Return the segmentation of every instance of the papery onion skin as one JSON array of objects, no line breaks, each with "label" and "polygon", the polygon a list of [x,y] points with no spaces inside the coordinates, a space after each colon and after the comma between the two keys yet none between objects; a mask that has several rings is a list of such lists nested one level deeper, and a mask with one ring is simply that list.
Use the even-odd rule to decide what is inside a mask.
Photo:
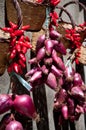
[{"label": "papery onion skin", "polygon": [[80,100],[82,101],[80,102],[85,101],[85,97],[84,93],[80,87],[79,86],[76,86],[72,87],[71,91],[71,95],[76,99],[80,101]]},{"label": "papery onion skin", "polygon": [[16,121],[12,121],[7,125],[5,130],[24,130],[22,124],[20,122]]},{"label": "papery onion skin", "polygon": [[66,49],[62,42],[61,42],[56,45],[54,47],[56,51],[64,55],[66,55]]},{"label": "papery onion skin", "polygon": [[53,44],[52,40],[48,39],[46,39],[44,43],[45,45],[46,53],[49,57],[51,55],[53,48],[54,44]]},{"label": "papery onion skin", "polygon": [[62,71],[55,66],[53,64],[51,67],[51,72],[57,77],[62,77],[63,73],[63,71]]},{"label": "papery onion skin", "polygon": [[65,70],[65,66],[62,60],[57,54],[57,53],[53,48],[52,55],[53,61],[56,63],[57,67],[58,67],[62,70],[64,71]]},{"label": "papery onion skin", "polygon": [[26,94],[22,95],[19,95],[15,98],[13,106],[14,106],[15,110],[24,115],[30,118],[36,118],[37,115],[34,104],[30,96]]},{"label": "papery onion skin", "polygon": [[49,35],[52,40],[56,40],[57,38],[61,37],[61,34],[54,30],[51,30]]},{"label": "papery onion skin", "polygon": [[32,76],[29,81],[31,82],[29,83],[32,83],[36,81],[42,77],[42,71],[36,71]]},{"label": "papery onion skin", "polygon": [[8,111],[9,110],[10,110],[13,104],[13,102],[10,95],[6,94],[0,94],[0,114],[4,114],[3,113]]},{"label": "papery onion skin", "polygon": [[40,37],[39,35],[36,45],[36,52],[38,52],[41,47],[43,47],[45,39],[45,35],[41,35]]},{"label": "papery onion skin", "polygon": [[68,111],[69,115],[73,115],[75,110],[75,104],[73,99],[69,98],[67,99],[68,107]]},{"label": "papery onion skin", "polygon": [[56,90],[58,85],[57,86],[57,81],[55,75],[54,74],[50,72],[48,75],[47,80],[46,78],[46,83],[51,89]]},{"label": "papery onion skin", "polygon": [[37,60],[37,61],[41,61],[45,56],[46,52],[44,47],[43,47],[38,50],[40,51],[38,51],[36,56]]},{"label": "papery onion skin", "polygon": [[63,105],[61,111],[64,118],[66,121],[68,118],[68,106],[67,105]]},{"label": "papery onion skin", "polygon": [[14,120],[13,116],[11,116],[11,113],[6,113],[2,118],[0,124],[0,130],[5,130],[7,124],[11,122],[13,120]]},{"label": "papery onion skin", "polygon": [[74,81],[73,82],[74,86],[78,85],[81,86],[83,81],[82,80],[81,75],[79,73],[75,73],[74,77]]}]

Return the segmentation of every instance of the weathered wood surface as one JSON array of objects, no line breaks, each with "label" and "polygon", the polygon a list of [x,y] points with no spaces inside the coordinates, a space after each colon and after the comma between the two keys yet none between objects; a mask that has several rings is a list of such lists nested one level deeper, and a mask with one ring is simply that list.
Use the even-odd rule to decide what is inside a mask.
[{"label": "weathered wood surface", "polygon": [[[31,120],[30,120],[28,128],[26,128],[26,130],[30,129],[31,130],[45,130],[43,129],[48,130],[85,130],[86,128],[85,123],[86,125],[86,119],[85,115],[82,114],[79,120],[80,121],[77,121],[73,123],[66,121],[65,122],[63,126],[59,126],[58,123],[58,114],[60,113],[56,113],[54,112],[53,114],[53,104],[54,94],[53,90],[52,90],[46,86],[39,86],[42,87],[38,89],[38,88],[32,93],[30,93],[33,98],[35,104],[38,112],[40,113],[41,118],[41,122],[38,124],[37,125],[35,121],[33,121],[33,124]],[[79,7],[75,5],[70,6],[72,7],[67,7],[67,8],[71,13],[73,16],[73,17],[77,24],[83,21],[84,21],[84,17],[83,12],[82,10],[79,10]],[[0,92],[3,93],[7,93],[9,86],[10,82],[10,78],[6,70],[5,72],[0,78]],[[0,0],[0,26],[2,26],[2,28],[5,24],[5,8],[4,4],[5,0]],[[86,70],[85,66],[80,65],[76,67],[77,71],[81,73],[83,78],[85,81],[86,83],[86,76],[85,72]],[[70,0],[62,0],[61,5],[62,5]],[[63,17],[67,19],[68,22],[69,18],[64,14],[63,13]],[[30,55],[31,54],[27,54],[27,59],[29,59]],[[30,65],[29,67],[27,63],[27,70],[31,69],[30,68]],[[0,119],[2,116],[1,114]]]}]

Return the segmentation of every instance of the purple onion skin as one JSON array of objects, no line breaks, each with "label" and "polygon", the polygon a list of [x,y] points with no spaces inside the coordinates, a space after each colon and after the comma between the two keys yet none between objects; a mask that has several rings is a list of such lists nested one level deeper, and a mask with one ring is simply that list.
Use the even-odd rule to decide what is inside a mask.
[{"label": "purple onion skin", "polygon": [[32,76],[29,81],[31,82],[29,83],[32,83],[36,81],[42,77],[42,71],[36,71]]},{"label": "purple onion skin", "polygon": [[54,49],[58,52],[64,55],[66,55],[67,51],[66,53],[66,49],[62,42],[61,42],[56,45],[54,45]]},{"label": "purple onion skin", "polygon": [[7,125],[5,130],[24,130],[22,124],[20,122],[16,121],[12,121]]},{"label": "purple onion skin", "polygon": [[84,108],[82,106],[78,105],[77,105],[75,109],[75,112],[78,113],[84,113]]},{"label": "purple onion skin", "polygon": [[37,61],[41,61],[45,56],[46,52],[44,47],[43,47],[38,50],[40,51],[38,51],[36,56],[37,60]]},{"label": "purple onion skin", "polygon": [[4,94],[0,94],[0,114],[4,114],[3,113],[8,111],[9,110],[10,110],[13,104],[13,102],[10,96],[11,95]]},{"label": "purple onion skin", "polygon": [[53,64],[51,67],[51,72],[57,77],[62,77],[63,73],[63,71],[62,71],[55,66]]},{"label": "purple onion skin", "polygon": [[50,56],[50,58],[44,58],[44,64],[47,65],[52,65],[53,60]]},{"label": "purple onion skin", "polygon": [[38,52],[41,47],[42,49],[43,45],[44,47],[45,35],[41,35],[40,37],[39,35],[36,45],[36,52]]},{"label": "purple onion skin", "polygon": [[71,91],[71,95],[75,98],[80,101],[84,101],[85,99],[84,93],[79,86],[76,86],[72,87]]},{"label": "purple onion skin", "polygon": [[65,66],[61,58],[59,57],[58,57],[57,53],[53,48],[52,55],[53,60],[60,69],[64,71],[65,70]]},{"label": "purple onion skin", "polygon": [[68,108],[68,112],[70,116],[74,114],[75,110],[74,100],[70,98],[67,99]]},{"label": "purple onion skin", "polygon": [[26,94],[22,95],[19,95],[15,98],[14,103],[13,105],[16,111],[30,118],[34,118],[32,119],[36,118],[37,114],[35,108],[35,107],[32,100],[30,96]]},{"label": "purple onion skin", "polygon": [[57,81],[55,75],[54,74],[50,72],[48,75],[47,80],[46,78],[46,83],[51,89],[56,90],[58,85],[57,86]]},{"label": "purple onion skin", "polygon": [[36,57],[33,58],[28,61],[29,64],[36,64],[37,62],[37,61]]},{"label": "purple onion skin", "polygon": [[53,48],[54,45],[53,44],[52,40],[48,39],[46,39],[44,43],[45,45],[46,53],[49,57],[51,55]]},{"label": "purple onion skin", "polygon": [[81,75],[79,73],[75,73],[73,82],[74,86],[79,85],[77,86],[81,86],[83,81],[82,80]]},{"label": "purple onion skin", "polygon": [[25,75],[26,78],[33,75],[37,70],[37,68],[32,68],[34,69],[29,70]]},{"label": "purple onion skin", "polygon": [[51,40],[54,46],[57,46],[59,43],[57,40]]},{"label": "purple onion skin", "polygon": [[63,105],[61,111],[63,116],[65,120],[67,120],[69,115],[68,114],[68,106],[67,105]]},{"label": "purple onion skin", "polygon": [[63,78],[61,76],[58,81],[58,86],[62,86],[64,83]]},{"label": "purple onion skin", "polygon": [[58,94],[57,92],[54,99],[54,108],[57,109],[61,108],[64,103],[65,102],[67,97],[67,93],[65,89],[61,89]]},{"label": "purple onion skin", "polygon": [[5,130],[6,125],[12,121],[13,120],[13,116],[12,118],[11,113],[6,113],[2,118],[0,124],[0,130]]},{"label": "purple onion skin", "polygon": [[48,75],[49,71],[44,64],[41,68],[41,69],[43,73],[43,74]]},{"label": "purple onion skin", "polygon": [[52,40],[54,40],[60,37],[61,37],[61,33],[60,35],[57,31],[53,30],[51,30],[49,35]]}]

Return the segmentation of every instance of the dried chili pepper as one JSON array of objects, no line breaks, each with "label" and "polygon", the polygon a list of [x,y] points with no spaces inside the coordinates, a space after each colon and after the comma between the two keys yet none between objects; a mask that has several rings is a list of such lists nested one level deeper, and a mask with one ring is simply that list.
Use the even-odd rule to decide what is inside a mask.
[{"label": "dried chili pepper", "polygon": [[10,21],[9,24],[12,29],[15,30],[18,28],[18,25],[17,25]]},{"label": "dried chili pepper", "polygon": [[26,31],[27,30],[30,28],[30,25],[24,25],[26,26],[22,26],[21,29]]}]

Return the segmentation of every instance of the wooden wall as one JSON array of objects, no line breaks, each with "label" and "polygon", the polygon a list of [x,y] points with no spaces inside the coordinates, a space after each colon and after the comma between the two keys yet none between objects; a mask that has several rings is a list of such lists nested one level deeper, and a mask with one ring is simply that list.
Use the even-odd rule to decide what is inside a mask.
[{"label": "wooden wall", "polygon": [[[85,115],[82,114],[79,120],[80,121],[77,121],[73,123],[68,122],[66,121],[64,125],[60,127],[58,124],[58,113],[53,114],[53,103],[54,95],[54,91],[53,91],[49,88],[47,86],[43,86],[39,88],[37,88],[32,94],[31,92],[31,96],[32,96],[36,107],[38,112],[40,113],[41,117],[41,122],[38,124],[37,125],[35,121],[33,121],[29,120],[31,121],[30,126],[28,126],[27,130],[58,130],[84,130],[86,129],[85,122],[86,122],[85,117],[86,119]],[[83,21],[84,21],[84,13],[82,9],[81,11],[78,5],[77,6],[75,5],[70,5],[72,6],[68,6],[67,8],[73,16],[74,19],[77,24]],[[9,87],[10,81],[9,75],[8,74],[6,70],[5,73],[1,76],[0,77],[0,92],[3,93],[7,93]],[[5,0],[0,0],[0,25],[2,28],[5,24]],[[82,72],[82,77],[84,77],[86,83],[85,73],[86,69],[85,70],[85,66],[79,65],[77,68],[77,72],[78,70],[81,74]],[[61,2],[61,6],[62,5],[70,0],[62,0]],[[65,14],[63,14],[63,17],[67,19],[65,20],[69,20]],[[29,70],[30,66],[27,65],[27,70]],[[28,55],[27,53],[27,61],[28,59],[30,55],[30,54]],[[1,114],[0,119],[2,116]],[[31,33],[28,34],[31,35]],[[82,71],[81,69],[82,67]]]}]

